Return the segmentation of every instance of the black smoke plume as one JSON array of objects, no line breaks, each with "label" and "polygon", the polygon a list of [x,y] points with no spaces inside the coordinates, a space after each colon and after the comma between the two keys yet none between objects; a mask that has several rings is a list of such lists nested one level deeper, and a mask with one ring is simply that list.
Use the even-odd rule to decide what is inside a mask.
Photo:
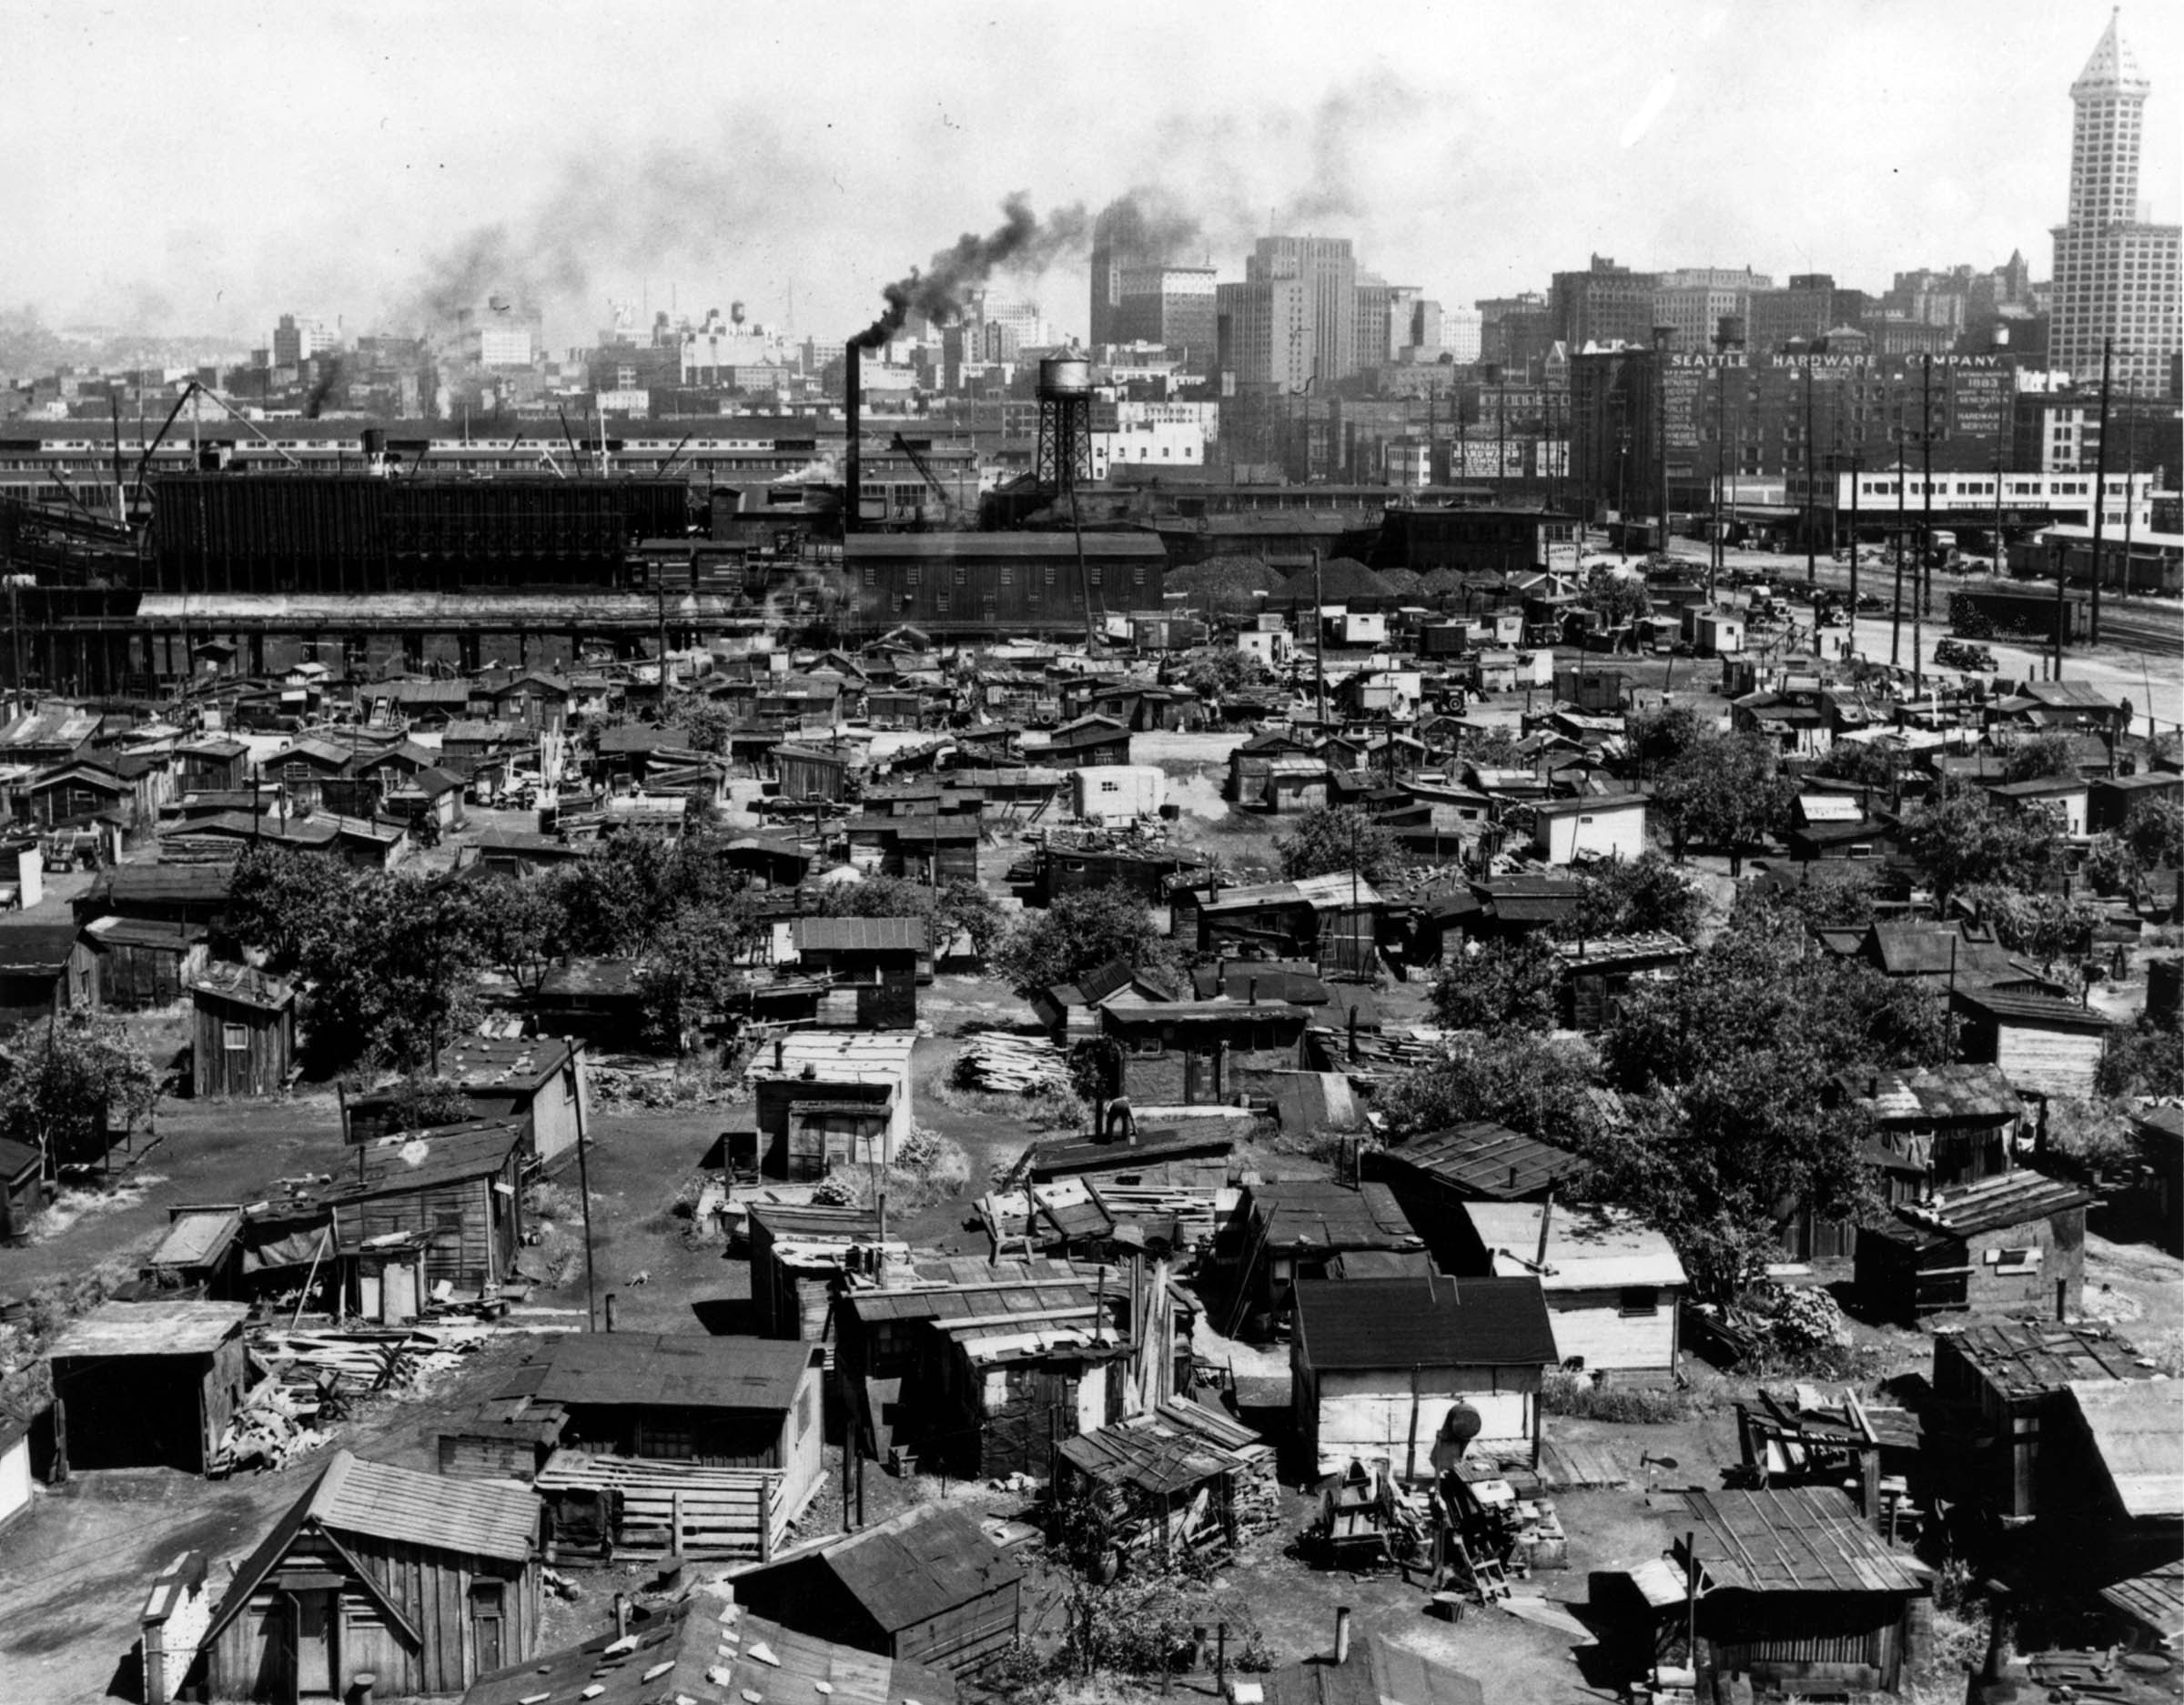
[{"label": "black smoke plume", "polygon": [[322,362],[318,378],[308,394],[303,418],[313,420],[319,419],[331,395],[343,377],[344,364],[339,356],[329,356]]},{"label": "black smoke plume", "polygon": [[914,310],[938,324],[961,318],[965,294],[1001,269],[1037,272],[1085,241],[1088,224],[1081,204],[1057,209],[1042,222],[1023,193],[1005,198],[1003,224],[986,237],[966,232],[955,244],[936,253],[925,272],[915,270],[882,290],[886,308],[879,318],[851,340],[861,348],[879,348],[898,334]]}]

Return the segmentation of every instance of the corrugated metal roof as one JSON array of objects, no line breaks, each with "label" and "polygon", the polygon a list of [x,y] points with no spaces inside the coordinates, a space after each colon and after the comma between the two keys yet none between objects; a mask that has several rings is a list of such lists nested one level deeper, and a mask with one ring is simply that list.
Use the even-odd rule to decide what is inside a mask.
[{"label": "corrugated metal roof", "polygon": [[1059,1452],[1083,1474],[1108,1484],[1125,1484],[1150,1493],[1172,1493],[1272,1455],[1272,1448],[1252,1431],[1187,1398],[1174,1398],[1161,1404],[1155,1412],[1133,1417],[1062,1442]]},{"label": "corrugated metal roof", "polygon": [[330,1529],[520,1562],[532,1556],[540,1515],[536,1496],[529,1487],[484,1479],[451,1478],[363,1460],[343,1448],[333,1455],[310,1498],[310,1514]]},{"label": "corrugated metal roof", "polygon": [[533,1393],[538,1402],[601,1406],[682,1407],[778,1412],[792,1405],[815,1347],[794,1340],[618,1333],[564,1335],[547,1353],[550,1364]]},{"label": "corrugated metal roof", "polygon": [[[1763,1491],[1694,1489],[1683,1495],[1694,1524],[1696,1559],[1713,1589],[1764,1592],[1926,1592],[1928,1579],[1914,1559],[1891,1551],[1860,1518],[1848,1493],[1829,1486]],[[1679,1538],[1674,1549],[1685,1558],[1685,1542]]]},{"label": "corrugated metal roof", "polygon": [[1470,1676],[1376,1634],[1366,1634],[1355,1642],[1348,1663],[1337,1666],[1324,1658],[1314,1658],[1268,1671],[1261,1679],[1267,1705],[1485,1705],[1482,1685]]},{"label": "corrugated metal roof", "polygon": [[1578,1156],[1491,1122],[1470,1122],[1447,1130],[1416,1135],[1380,1157],[1382,1164],[1410,1167],[1487,1201],[1524,1197],[1580,1172],[1584,1164]]},{"label": "corrugated metal roof", "polygon": [[886,917],[807,917],[795,920],[794,933],[797,952],[925,952],[927,943],[925,921],[921,918]]},{"label": "corrugated metal roof", "polygon": [[[1004,562],[1022,559],[1074,560],[1078,545],[1071,533],[1012,532],[851,535],[844,540],[844,563],[900,560]],[[1158,537],[1147,533],[1085,531],[1081,547],[1087,560],[1115,559],[1166,561],[1167,549]]]},{"label": "corrugated metal roof", "polygon": [[1314,1369],[1550,1365],[1559,1360],[1541,1286],[1528,1276],[1427,1280],[1302,1281],[1295,1286],[1298,1338]]},{"label": "corrugated metal roof", "polygon": [[1899,1204],[1895,1209],[1897,1217],[1915,1228],[1960,1239],[2089,1205],[2094,1198],[2085,1190],[2034,1171],[2012,1171],[1939,1193],[1927,1204]]},{"label": "corrugated metal roof", "polygon": [[149,1301],[132,1303],[108,1301],[70,1325],[50,1349],[53,1358],[133,1356],[198,1355],[210,1353],[241,1330],[249,1310],[243,1304],[203,1301]]},{"label": "corrugated metal roof", "polygon": [[2135,1520],[2184,1518],[2184,1454],[2178,1442],[2184,1438],[2184,1379],[2160,1378],[2139,1381],[2071,1382],[2068,1388],[2090,1437],[2098,1458],[2127,1515]]}]

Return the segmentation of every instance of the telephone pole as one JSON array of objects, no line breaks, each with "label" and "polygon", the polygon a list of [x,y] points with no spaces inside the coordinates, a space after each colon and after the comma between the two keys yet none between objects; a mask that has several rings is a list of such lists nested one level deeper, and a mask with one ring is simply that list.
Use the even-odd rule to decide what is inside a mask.
[{"label": "telephone pole", "polygon": [[1815,370],[1809,347],[1804,362],[1805,406],[1803,459],[1805,478],[1804,525],[1806,545],[1808,587],[1816,584],[1816,544],[1814,516],[1814,385]]},{"label": "telephone pole", "polygon": [[[2094,497],[2088,644],[2096,647],[2099,641],[2103,529],[2107,495],[2106,483],[2114,338],[2104,338],[2098,432],[2094,485]],[[2067,581],[2067,550],[2058,560],[2058,584]]]}]

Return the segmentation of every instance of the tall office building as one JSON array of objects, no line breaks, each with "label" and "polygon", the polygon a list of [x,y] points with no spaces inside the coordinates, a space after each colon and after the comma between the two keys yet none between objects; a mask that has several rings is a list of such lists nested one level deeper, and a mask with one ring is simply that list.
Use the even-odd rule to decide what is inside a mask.
[{"label": "tall office building", "polygon": [[1309,322],[1307,375],[1324,386],[1356,371],[1357,267],[1349,238],[1275,236],[1259,238],[1246,264],[1246,289],[1295,282],[1302,288]]},{"label": "tall office building", "polygon": [[1208,263],[1190,217],[1145,192],[1136,192],[1108,204],[1095,219],[1092,237],[1088,342],[1093,346],[1133,340],[1121,325],[1127,274],[1172,265],[1187,267],[1193,257],[1201,268]]},{"label": "tall office building", "polygon": [[331,342],[321,322],[313,318],[283,314],[274,332],[271,343],[271,358],[273,366],[294,368],[312,356],[326,351]]},{"label": "tall office building", "polygon": [[1589,343],[1603,345],[1618,341],[1643,348],[1651,346],[1655,293],[1660,285],[1660,274],[1636,272],[1616,265],[1611,257],[1593,255],[1586,270],[1553,273],[1549,301],[1553,338],[1566,344],[1573,354]]},{"label": "tall office building", "polygon": [[2075,106],[2067,221],[2054,229],[2054,308],[2050,359],[2083,385],[2099,381],[2105,343],[2113,340],[2112,381],[2119,392],[2156,395],[2168,388],[2179,349],[2179,265],[2184,262],[2184,227],[2142,223],[2138,195],[2143,107],[2152,86],[2121,36],[2115,15],[2069,93]]},{"label": "tall office building", "polygon": [[1307,288],[1302,280],[1291,278],[1219,284],[1216,291],[1218,359],[1220,370],[1239,386],[1275,386],[1288,392],[1302,389],[1314,374],[1314,336]]},{"label": "tall office building", "polygon": [[1120,272],[1117,296],[1109,322],[1113,343],[1154,343],[1182,353],[1186,371],[1209,372],[1216,356],[1216,276],[1213,267],[1148,266],[1127,267]]}]

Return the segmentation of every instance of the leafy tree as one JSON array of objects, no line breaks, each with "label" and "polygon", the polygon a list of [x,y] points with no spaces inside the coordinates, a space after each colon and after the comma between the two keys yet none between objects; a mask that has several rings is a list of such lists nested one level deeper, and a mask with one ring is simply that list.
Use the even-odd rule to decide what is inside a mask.
[{"label": "leafy tree", "polygon": [[1946,910],[1951,896],[1967,888],[1984,884],[2024,888],[2039,887],[2058,866],[2061,854],[2060,836],[2053,823],[2037,813],[1998,811],[1984,793],[1961,790],[1912,807],[1903,818],[1903,842],[1912,858],[1925,870],[1933,887],[1937,906]]},{"label": "leafy tree", "polygon": [[2143,871],[2129,844],[2118,833],[2110,832],[2096,835],[2088,848],[2082,869],[2088,883],[2095,892],[2108,894],[2121,893],[2134,888]]},{"label": "leafy tree", "polygon": [[1704,897],[1694,883],[1657,852],[1649,851],[1636,859],[1598,862],[1585,867],[1580,875],[1584,891],[1572,924],[1563,934],[1582,939],[1662,932],[1694,942],[1706,909]]},{"label": "leafy tree", "polygon": [[1625,718],[1625,744],[1642,779],[1663,770],[1716,733],[1712,722],[1686,705],[1668,705],[1658,710],[1635,711]]},{"label": "leafy tree", "polygon": [[2005,758],[2003,774],[2006,783],[2057,777],[2075,777],[2079,774],[2072,738],[2060,731],[2047,731],[2016,742]]},{"label": "leafy tree", "polygon": [[1519,736],[1505,725],[1495,725],[1481,730],[1467,730],[1461,738],[1460,755],[1462,760],[1483,768],[1522,768],[1523,756],[1518,750]]},{"label": "leafy tree", "polygon": [[1643,576],[1619,571],[1606,564],[1594,568],[1581,596],[1581,602],[1600,614],[1607,627],[1622,626],[1644,616],[1651,610],[1651,600]]},{"label": "leafy tree", "polygon": [[147,1115],[157,1101],[161,1083],[148,1058],[132,1044],[121,1022],[86,1008],[73,1008],[20,1031],[0,1060],[0,1135],[38,1151],[47,1176],[64,1159],[102,1152],[110,1119],[117,1119],[124,1128]]},{"label": "leafy tree", "polygon": [[468,1121],[475,1115],[472,1103],[458,1084],[443,1077],[413,1074],[401,1079],[387,1092],[391,1122],[389,1128],[394,1131],[414,1131]]},{"label": "leafy tree", "polygon": [[2002,946],[2034,957],[2047,969],[2066,953],[2084,952],[2103,914],[2103,909],[2079,897],[2054,893],[2028,893],[2010,888],[1983,885],[1966,890],[1962,896],[1975,905],[1982,920],[1991,923]]},{"label": "leafy tree", "polygon": [[2112,1036],[2098,1067],[2096,1085],[2102,1095],[2113,1097],[2184,1097],[2184,1033],[2174,1024],[2143,1014],[2134,1026]]},{"label": "leafy tree", "polygon": [[1567,1148],[1603,1130],[1593,1091],[1595,1074],[1592,1054],[1584,1044],[1507,1027],[1497,1032],[1470,1031],[1447,1039],[1435,1061],[1400,1076],[1380,1102],[1391,1133],[1401,1137],[1472,1121],[1492,1121],[1528,1135]]},{"label": "leafy tree", "polygon": [[1275,844],[1285,879],[1293,880],[1326,874],[1355,873],[1374,883],[1392,873],[1402,861],[1401,848],[1392,833],[1366,812],[1354,806],[1318,807],[1301,813],[1291,834],[1276,837]]},{"label": "leafy tree", "polygon": [[1008,929],[1007,918],[995,900],[976,884],[956,878],[936,888],[896,877],[875,874],[858,882],[828,884],[818,900],[818,915],[919,918],[927,921],[929,941],[937,954],[960,933],[968,935],[975,956],[987,960]]},{"label": "leafy tree", "polygon": [[1779,749],[1762,736],[1746,734],[1714,735],[1702,738],[1663,767],[1653,787],[1654,805],[1669,827],[1674,854],[1680,861],[1692,842],[1723,846],[1734,857],[1780,831],[1787,821],[1796,784],[1779,772]]},{"label": "leafy tree", "polygon": [[692,697],[678,703],[672,714],[672,724],[681,729],[693,751],[718,754],[726,750],[734,720],[726,706],[702,697]]},{"label": "leafy tree", "polygon": [[267,969],[278,975],[296,974],[350,930],[357,883],[353,873],[338,860],[253,845],[235,863],[225,915],[227,929],[235,939],[262,954]]},{"label": "leafy tree", "polygon": [[1174,957],[1171,944],[1158,932],[1141,895],[1118,883],[1061,894],[1046,910],[1024,913],[993,955],[994,969],[1021,995],[1065,982],[1118,958],[1148,968],[1167,968]]},{"label": "leafy tree", "polygon": [[2171,800],[2145,800],[2133,806],[2122,827],[2122,838],[2142,870],[2184,867],[2184,807]]},{"label": "leafy tree", "polygon": [[642,957],[636,971],[642,1032],[647,1044],[682,1050],[688,1034],[721,1006],[730,992],[743,980],[742,959],[756,932],[755,916],[746,903],[696,904],[682,909],[661,930]]},{"label": "leafy tree", "polygon": [[536,996],[546,972],[566,947],[568,937],[567,876],[558,870],[530,878],[490,877],[479,893],[476,913],[476,944],[481,964],[508,977],[525,996]]},{"label": "leafy tree", "polygon": [[1854,741],[1835,740],[1816,766],[1816,773],[1826,778],[1849,782],[1878,791],[1894,790],[1902,768],[1902,752],[1893,741]]},{"label": "leafy tree", "polygon": [[1554,954],[1536,937],[1488,943],[1445,963],[1435,978],[1429,997],[1439,1023],[1456,1031],[1545,1031],[1554,1027],[1559,967]]},{"label": "leafy tree", "polygon": [[1181,682],[1209,702],[1217,702],[1229,694],[1250,686],[1266,678],[1265,671],[1257,657],[1233,648],[1206,647],[1196,652],[1182,674]]},{"label": "leafy tree", "polygon": [[1845,862],[1803,864],[1803,880],[1788,888],[1746,885],[1739,889],[1734,907],[1739,911],[1776,911],[1794,918],[1808,929],[1861,929],[1874,921],[1878,888],[1873,870]]}]

